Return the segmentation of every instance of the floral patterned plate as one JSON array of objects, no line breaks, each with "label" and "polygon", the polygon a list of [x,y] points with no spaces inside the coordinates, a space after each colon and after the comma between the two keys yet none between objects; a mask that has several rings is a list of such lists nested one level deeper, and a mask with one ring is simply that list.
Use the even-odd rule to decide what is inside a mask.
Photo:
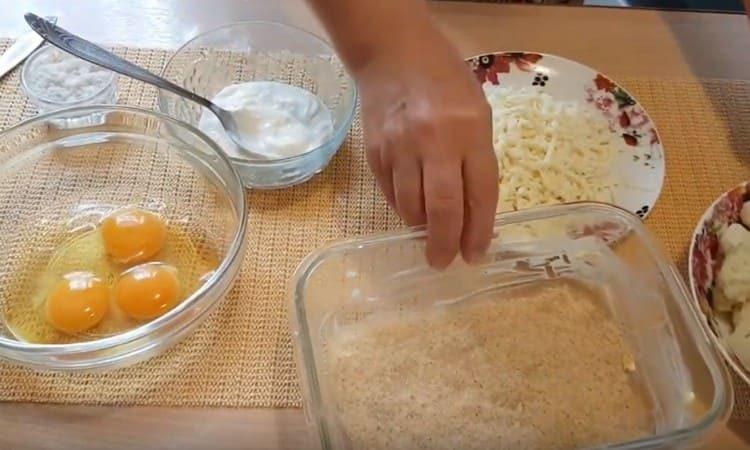
[{"label": "floral patterned plate", "polygon": [[750,200],[750,182],[745,182],[720,196],[707,210],[698,223],[691,242],[689,257],[689,280],[694,301],[698,303],[703,319],[710,329],[712,338],[731,367],[746,383],[750,384],[750,370],[746,369],[730,348],[724,345],[723,340],[731,331],[731,326],[728,321],[713,309],[713,303],[714,281],[722,265],[724,255],[720,248],[718,234],[724,227],[740,222],[740,212],[744,202]]},{"label": "floral patterned plate", "polygon": [[611,131],[623,142],[615,160],[613,170],[620,178],[614,193],[614,204],[644,218],[651,212],[661,192],[665,171],[663,149],[656,127],[641,105],[624,89],[608,77],[582,64],[555,55],[525,52],[500,52],[475,56],[467,60],[479,82],[512,87],[536,86],[559,101],[576,101],[596,109],[609,123]]}]

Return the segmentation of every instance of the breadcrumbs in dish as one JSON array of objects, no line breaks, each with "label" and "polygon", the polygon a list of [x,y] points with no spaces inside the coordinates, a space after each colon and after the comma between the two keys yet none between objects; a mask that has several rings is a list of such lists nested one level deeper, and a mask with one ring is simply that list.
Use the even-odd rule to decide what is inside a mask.
[{"label": "breadcrumbs in dish", "polygon": [[602,292],[573,281],[551,281],[538,285],[486,294],[465,301],[411,313],[369,319],[344,326],[328,339],[328,366],[336,409],[349,449],[576,449],[593,445],[634,440],[654,433],[654,420],[647,390],[639,383],[635,357],[608,310]]}]

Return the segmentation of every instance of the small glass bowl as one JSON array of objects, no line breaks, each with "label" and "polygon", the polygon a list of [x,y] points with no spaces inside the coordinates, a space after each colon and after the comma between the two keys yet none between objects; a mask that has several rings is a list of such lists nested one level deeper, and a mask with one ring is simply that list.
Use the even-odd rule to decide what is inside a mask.
[{"label": "small glass bowl", "polygon": [[[253,21],[230,24],[204,33],[194,38],[181,47],[167,63],[161,76],[200,95],[210,99],[227,85],[249,81],[276,81],[302,88],[316,94],[331,111],[334,124],[332,133],[327,142],[302,154],[287,158],[267,160],[248,158],[230,158],[237,169],[246,187],[265,189],[289,187],[306,181],[324,169],[343,143],[354,118],[357,96],[355,84],[339,62],[332,47],[321,38],[305,30],[280,23]],[[203,111],[199,105],[160,89],[158,106],[159,110],[197,127]]]},{"label": "small glass bowl", "polygon": [[[245,190],[235,169],[214,143],[193,127],[158,113],[130,107],[102,105],[69,109],[37,116],[0,133],[0,243],[4,256],[0,264],[0,358],[41,369],[72,371],[112,369],[147,359],[160,353],[183,338],[209,315],[226,295],[239,271],[244,253],[247,210]],[[174,224],[198,248],[210,251],[216,266],[181,303],[160,317],[118,334],[86,335],[79,341],[68,343],[34,343],[18,338],[11,320],[21,314],[39,313],[30,306],[20,313],[14,308],[37,279],[58,249],[87,230],[94,230],[108,210],[124,206],[137,206],[158,211],[168,224]],[[103,118],[100,125],[61,129],[49,125],[62,117],[82,117],[94,115]],[[177,141],[165,127],[181,130],[182,139]],[[45,323],[32,320],[32,326]]]},{"label": "small glass bowl", "polygon": [[[43,57],[49,56],[54,52],[62,53],[66,58],[79,59],[62,51],[51,45],[44,45],[30,56],[25,63],[21,72],[21,85],[25,94],[40,114],[57,111],[67,108],[100,104],[115,104],[117,100],[117,73],[100,69],[107,72],[108,78],[102,82],[101,87],[92,94],[87,96],[68,101],[51,98],[48,93],[42,92],[34,84],[34,74],[38,73]],[[52,123],[62,128],[69,127],[84,126],[101,123],[104,119],[99,115],[95,114],[83,116],[79,116],[71,113],[61,115]],[[90,65],[91,64],[82,60],[77,60],[82,64]]]}]

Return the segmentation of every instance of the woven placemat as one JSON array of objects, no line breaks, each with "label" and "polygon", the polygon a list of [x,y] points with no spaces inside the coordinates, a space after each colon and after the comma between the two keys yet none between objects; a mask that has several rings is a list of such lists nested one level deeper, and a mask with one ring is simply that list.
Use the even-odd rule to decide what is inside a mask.
[{"label": "woven placemat", "polygon": [[[301,401],[287,319],[286,285],[296,266],[307,253],[333,239],[397,228],[401,223],[388,209],[377,189],[362,157],[363,140],[359,122],[355,123],[345,145],[324,173],[304,185],[281,191],[257,191],[248,193],[249,213],[248,234],[249,244],[241,273],[231,294],[208,320],[186,339],[165,354],[137,366],[107,373],[75,374],[35,372],[12,364],[0,363],[0,401],[51,402],[73,404],[262,407],[300,407]],[[36,114],[19,87],[19,69],[0,82],[0,130]],[[119,83],[119,103],[155,109],[156,89],[121,76]],[[166,62],[170,52],[119,47],[115,52],[129,60],[158,73]],[[8,41],[0,41],[0,53],[8,46]]]},{"label": "woven placemat", "polygon": [[[288,190],[248,192],[250,215],[248,231],[249,245],[239,280],[226,301],[201,327],[167,353],[137,366],[108,373],[74,374],[36,372],[6,363],[0,363],[0,401],[57,402],[75,404],[257,407],[299,407],[301,403],[287,319],[286,283],[302,257],[329,240],[397,228],[401,225],[385,204],[364,161],[362,131],[357,120],[345,144],[324,173],[305,184]],[[750,178],[750,82],[728,81],[663,80],[624,78],[620,80],[641,101],[657,123],[667,154],[667,179],[662,196],[647,223],[684,272],[687,266],[687,248],[695,223],[714,198],[733,185]],[[18,70],[0,82],[0,130],[34,114],[18,87]],[[154,89],[132,80],[120,79],[120,103],[153,108],[156,96]],[[138,64],[158,72],[170,54],[164,51],[120,48],[117,53]],[[750,390],[737,381],[737,417],[750,419]],[[0,53],[9,42],[0,40]]]},{"label": "woven placemat", "polygon": [[[750,180],[750,81],[708,80],[697,81],[681,80],[629,79],[625,77],[622,82],[640,101],[656,123],[665,149],[666,165],[666,179],[662,194],[646,224],[656,234],[673,260],[678,265],[687,283],[689,244],[696,225],[705,210],[719,195],[743,181]],[[735,393],[734,419],[750,420],[750,387],[731,371]]]}]

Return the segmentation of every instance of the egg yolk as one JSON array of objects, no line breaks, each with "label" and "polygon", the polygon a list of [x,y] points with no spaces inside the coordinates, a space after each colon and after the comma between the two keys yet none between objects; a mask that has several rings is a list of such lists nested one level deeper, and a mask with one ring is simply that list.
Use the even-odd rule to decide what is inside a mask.
[{"label": "egg yolk", "polygon": [[62,281],[57,284],[49,295],[46,302],[46,317],[50,324],[56,329],[64,333],[73,334],[79,333],[95,326],[103,319],[109,308],[109,290],[102,280],[98,278],[93,274],[88,272],[74,272],[66,275]]},{"label": "egg yolk", "polygon": [[170,266],[158,264],[145,264],[131,269],[121,276],[115,285],[115,299],[118,306],[129,316],[138,320],[146,320],[155,318],[167,312],[177,304],[180,298],[180,286],[176,274],[176,269]]},{"label": "egg yolk", "polygon": [[115,260],[120,263],[139,263],[144,262],[158,253],[164,245],[167,235],[167,228],[161,217],[151,212],[134,208],[114,212],[103,220],[101,226],[102,235],[107,253]]}]

